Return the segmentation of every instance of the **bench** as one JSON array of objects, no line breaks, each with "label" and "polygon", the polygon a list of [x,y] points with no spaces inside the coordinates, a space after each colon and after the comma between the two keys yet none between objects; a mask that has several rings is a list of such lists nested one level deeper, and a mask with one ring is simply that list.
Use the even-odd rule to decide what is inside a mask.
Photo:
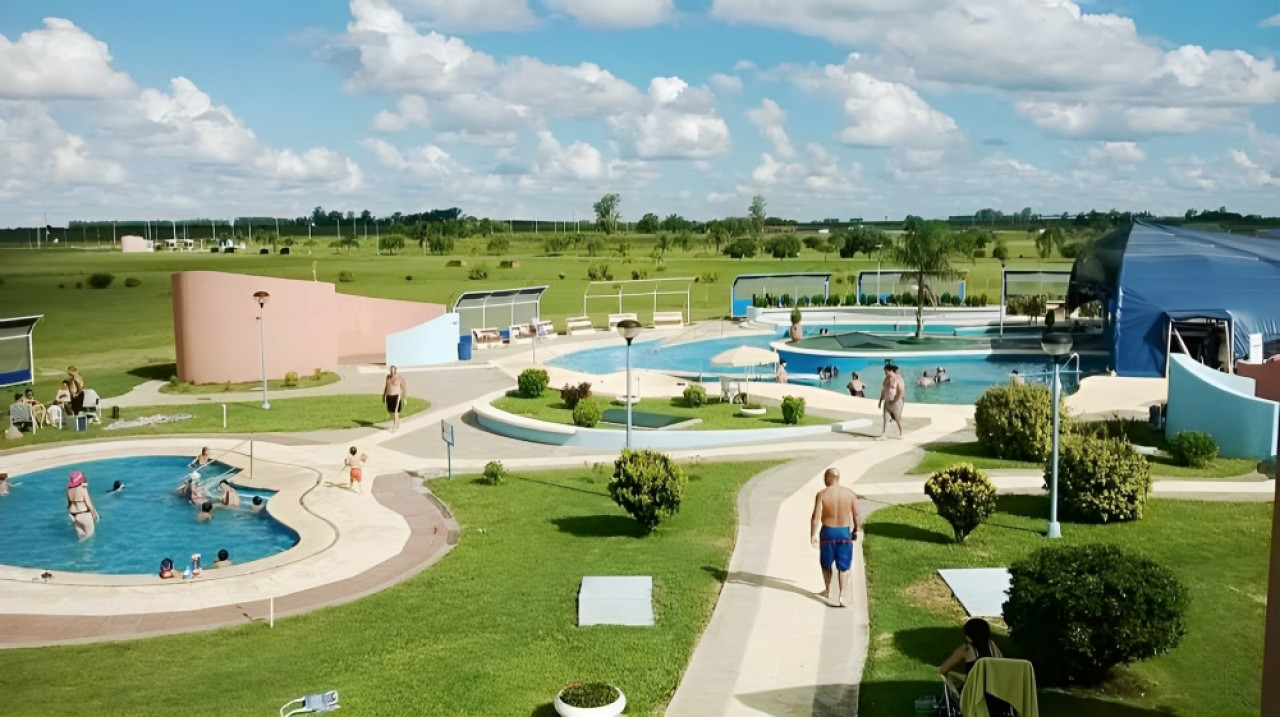
[{"label": "bench", "polygon": [[608,315],[608,329],[611,331],[615,330],[619,323],[626,320],[638,321],[638,316],[634,313],[617,313]]},{"label": "bench", "polygon": [[535,324],[529,324],[534,331],[535,335],[544,340],[556,338],[558,335],[551,321],[540,321]]},{"label": "bench", "polygon": [[503,341],[500,330],[495,328],[484,328],[471,330],[472,338],[472,345],[473,349],[485,349],[499,347],[503,346]]},{"label": "bench", "polygon": [[592,324],[590,317],[585,316],[566,318],[566,334],[570,336],[594,333],[595,330]]},{"label": "bench", "polygon": [[675,327],[684,327],[684,321],[683,312],[675,311],[673,312],[654,312],[653,317],[653,324],[654,328]]},{"label": "bench", "polygon": [[533,339],[535,335],[535,328],[530,324],[516,324],[509,327],[508,340],[510,344],[519,344],[530,343]]}]

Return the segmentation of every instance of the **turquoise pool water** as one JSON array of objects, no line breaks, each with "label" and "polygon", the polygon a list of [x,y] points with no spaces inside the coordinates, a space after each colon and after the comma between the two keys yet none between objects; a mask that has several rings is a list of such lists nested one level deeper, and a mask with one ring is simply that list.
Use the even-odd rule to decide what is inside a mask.
[{"label": "turquoise pool water", "polygon": [[[953,404],[971,404],[991,385],[1008,383],[1015,369],[1030,382],[1048,382],[1049,362],[1044,357],[999,355],[986,357],[938,355],[929,357],[896,359],[907,386],[907,400],[911,402]],[[635,343],[632,348],[632,366],[636,368],[710,374],[746,374],[746,370],[711,365],[712,357],[726,350],[745,345],[767,348],[779,337],[768,335],[736,335],[723,338],[665,346],[658,340]],[[814,357],[815,366],[791,366],[791,373],[816,373],[816,364],[836,367],[840,373],[837,378],[824,382],[809,382],[825,389],[846,393],[845,387],[852,372],[858,372],[868,387],[867,396],[877,397],[883,376],[883,359]],[[595,374],[606,374],[625,369],[626,347],[620,340],[616,346],[585,350],[553,359],[550,365],[571,370]],[[937,366],[945,367],[952,381],[932,388],[919,388],[914,383],[923,370],[927,370],[932,374]],[[1082,357],[1080,367],[1084,375],[1102,370],[1106,359]],[[1074,367],[1063,373],[1064,390],[1071,393],[1079,383]]]},{"label": "turquoise pool water", "polygon": [[[0,563],[40,570],[119,574],[156,574],[161,560],[169,556],[180,569],[190,563],[190,555],[200,552],[204,568],[211,566],[219,549],[227,549],[234,563],[249,562],[282,552],[297,543],[297,533],[262,512],[254,514],[247,508],[254,494],[270,498],[271,494],[240,490],[244,509],[215,509],[212,522],[196,522],[196,508],[172,491],[190,470],[190,456],[145,456],[79,462],[11,477],[11,494],[0,499]],[[79,542],[66,512],[65,491],[68,475],[71,470],[81,470],[88,477],[90,494],[101,517],[93,536]],[[207,478],[236,472],[234,468],[215,462],[200,469]],[[121,492],[107,493],[116,479],[127,484]]]}]

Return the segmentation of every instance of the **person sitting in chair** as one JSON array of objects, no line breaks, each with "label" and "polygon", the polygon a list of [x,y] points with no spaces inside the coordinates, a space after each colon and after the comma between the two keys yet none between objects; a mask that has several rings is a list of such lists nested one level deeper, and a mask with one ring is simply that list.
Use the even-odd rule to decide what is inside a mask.
[{"label": "person sitting in chair", "polygon": [[[20,406],[26,409],[29,414],[30,412],[30,407],[23,399],[23,394],[15,392],[13,404],[15,406]],[[13,422],[10,424],[21,431],[27,431],[32,429],[33,425],[32,421],[19,421]]]}]

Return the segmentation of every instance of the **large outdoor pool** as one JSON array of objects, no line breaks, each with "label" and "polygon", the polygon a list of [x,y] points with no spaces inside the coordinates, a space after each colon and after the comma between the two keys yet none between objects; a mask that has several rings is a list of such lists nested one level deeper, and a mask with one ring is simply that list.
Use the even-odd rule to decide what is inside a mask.
[{"label": "large outdoor pool", "polygon": [[[227,549],[235,564],[256,560],[285,551],[298,542],[297,534],[264,512],[254,514],[248,509],[252,495],[273,495],[241,490],[243,509],[215,509],[212,522],[196,522],[196,508],[173,492],[183,477],[191,472],[188,456],[145,456],[79,462],[10,477],[11,494],[0,498],[0,564],[44,570],[115,574],[156,574],[161,560],[169,556],[179,569],[189,564],[192,553],[200,553],[203,567],[210,567],[219,549]],[[80,470],[87,476],[90,494],[101,517],[93,536],[79,542],[66,511],[65,488],[71,470]],[[218,475],[231,475],[236,470],[216,461],[200,469],[209,486]],[[107,493],[116,479],[127,485],[119,492]]]},{"label": "large outdoor pool", "polygon": [[[929,357],[895,359],[907,386],[908,402],[952,404],[971,404],[991,385],[1008,383],[1015,369],[1030,383],[1039,382],[1048,383],[1051,366],[1046,358],[1014,355],[975,356],[957,356],[940,353]],[[711,357],[738,346],[755,346],[767,349],[779,337],[771,335],[748,334],[665,346],[662,340],[638,342],[632,346],[632,367],[690,374],[724,374],[746,375],[746,370],[711,365]],[[829,390],[845,393],[850,374],[857,371],[866,384],[868,397],[877,397],[883,375],[883,358],[824,358],[820,363],[838,368],[839,377],[825,382],[804,381]],[[553,359],[549,365],[570,370],[601,375],[624,370],[626,363],[626,346],[620,341],[618,346],[584,350]],[[930,388],[916,387],[915,380],[927,369],[931,376],[938,366],[945,367],[952,381]],[[1105,359],[1082,356],[1080,368],[1084,375],[1103,370]],[[1079,374],[1074,363],[1062,375],[1064,391],[1071,392],[1077,387]],[[763,370],[771,376],[771,367],[763,367],[756,372]]]}]

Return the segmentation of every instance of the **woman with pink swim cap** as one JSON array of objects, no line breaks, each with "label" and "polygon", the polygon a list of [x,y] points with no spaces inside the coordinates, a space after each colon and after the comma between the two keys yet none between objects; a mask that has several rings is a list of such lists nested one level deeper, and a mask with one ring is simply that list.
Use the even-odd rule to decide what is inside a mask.
[{"label": "woman with pink swim cap", "polygon": [[83,540],[93,535],[99,515],[90,496],[85,475],[79,471],[70,472],[66,493],[67,505],[69,516],[79,539]]}]

